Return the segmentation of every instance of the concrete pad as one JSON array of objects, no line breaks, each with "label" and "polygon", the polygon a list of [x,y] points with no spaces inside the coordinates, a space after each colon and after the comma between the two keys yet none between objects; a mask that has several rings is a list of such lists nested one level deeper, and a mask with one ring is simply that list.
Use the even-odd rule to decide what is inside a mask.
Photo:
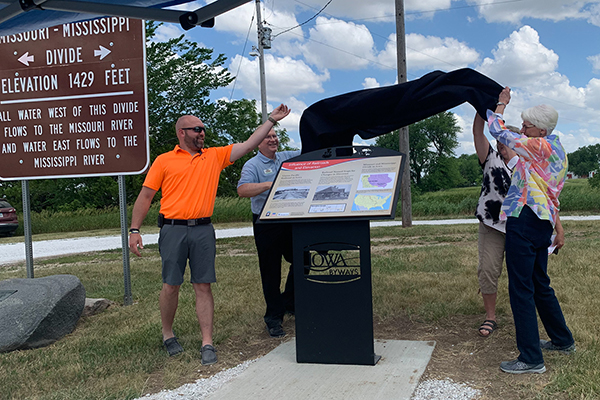
[{"label": "concrete pad", "polygon": [[246,370],[226,384],[216,392],[205,398],[209,400],[245,400],[249,399],[274,400],[304,400],[309,398],[335,400],[365,400],[410,399],[429,361],[436,342],[389,340],[375,340],[375,353],[381,356],[381,360],[374,366],[326,364],[300,364],[296,362],[296,345],[294,339],[281,345],[265,356],[250,365]]}]

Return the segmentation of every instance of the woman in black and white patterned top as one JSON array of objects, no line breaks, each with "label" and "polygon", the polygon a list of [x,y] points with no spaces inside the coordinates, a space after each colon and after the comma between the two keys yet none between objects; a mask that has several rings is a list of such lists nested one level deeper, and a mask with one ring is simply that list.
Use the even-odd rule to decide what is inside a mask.
[{"label": "woman in black and white patterned top", "polygon": [[516,165],[518,158],[514,151],[501,143],[497,142],[497,152],[490,144],[484,133],[485,120],[476,114],[473,124],[474,143],[476,151],[483,174],[482,187],[475,215],[479,220],[478,251],[479,251],[478,278],[486,315],[485,319],[479,329],[479,336],[488,337],[497,328],[497,324],[495,312],[498,280],[501,273],[504,259],[505,227],[505,221],[500,220],[500,210],[511,183],[512,168]]}]

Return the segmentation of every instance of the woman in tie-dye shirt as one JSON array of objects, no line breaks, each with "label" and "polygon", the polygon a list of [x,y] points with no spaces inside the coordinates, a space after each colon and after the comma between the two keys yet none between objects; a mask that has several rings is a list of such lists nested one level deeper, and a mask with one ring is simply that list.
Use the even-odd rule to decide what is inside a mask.
[{"label": "woman in tie-dye shirt", "polygon": [[[517,344],[520,354],[516,360],[501,362],[500,369],[509,373],[542,373],[546,370],[541,349],[572,352],[575,348],[573,336],[566,324],[561,308],[553,290],[547,273],[548,251],[554,227],[558,220],[559,203],[558,198],[563,186],[567,170],[567,156],[558,136],[551,133],[558,122],[558,114],[552,106],[542,105],[525,110],[521,115],[523,123],[520,135],[507,130],[502,119],[504,110],[510,99],[510,90],[507,86],[500,94],[495,113],[488,110],[489,131],[493,137],[513,149],[518,154],[519,159],[512,176],[511,186],[502,207],[501,218],[507,219],[505,244],[510,300],[515,324]],[[540,340],[537,320],[536,309],[549,337],[550,341]]]}]

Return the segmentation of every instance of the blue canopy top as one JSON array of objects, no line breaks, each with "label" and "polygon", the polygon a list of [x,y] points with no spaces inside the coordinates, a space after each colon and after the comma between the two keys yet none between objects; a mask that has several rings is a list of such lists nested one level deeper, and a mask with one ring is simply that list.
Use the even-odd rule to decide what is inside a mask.
[{"label": "blue canopy top", "polygon": [[118,0],[96,0],[92,1],[70,0],[0,0],[0,37],[61,24],[107,16],[125,17],[166,22],[179,23],[185,29],[189,29],[197,25],[212,27],[214,23],[214,17],[230,10],[250,0],[218,0],[192,12],[169,10],[163,8],[194,1],[192,0],[140,0],[136,1]]}]

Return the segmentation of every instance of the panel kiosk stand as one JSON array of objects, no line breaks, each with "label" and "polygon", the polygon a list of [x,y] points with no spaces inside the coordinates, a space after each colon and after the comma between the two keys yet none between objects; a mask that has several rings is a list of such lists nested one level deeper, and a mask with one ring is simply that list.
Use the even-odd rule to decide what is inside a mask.
[{"label": "panel kiosk stand", "polygon": [[292,222],[295,297],[296,345],[297,363],[309,363],[375,365],[380,358],[374,351],[369,219],[394,219],[405,156],[395,151],[375,147],[351,146],[323,149],[304,154],[284,162],[276,178],[260,215],[260,223]]}]

